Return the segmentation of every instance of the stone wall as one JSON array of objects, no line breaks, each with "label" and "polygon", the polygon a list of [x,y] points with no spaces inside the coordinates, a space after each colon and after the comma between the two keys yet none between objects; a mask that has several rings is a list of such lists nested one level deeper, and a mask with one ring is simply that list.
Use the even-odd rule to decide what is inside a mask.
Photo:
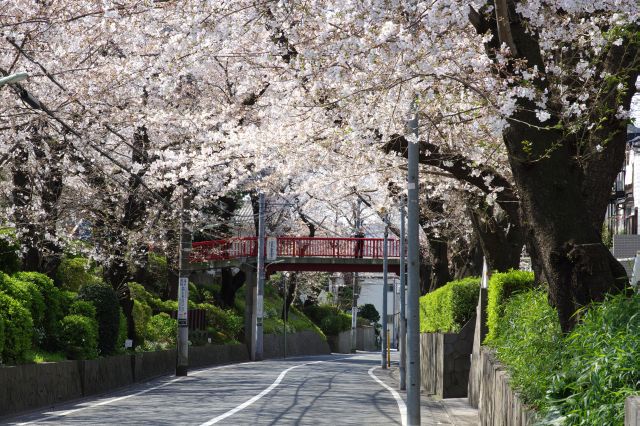
[{"label": "stone wall", "polygon": [[473,349],[471,354],[469,378],[468,391],[468,397],[469,403],[473,408],[478,408],[479,404],[481,380],[481,367],[480,360],[481,346],[488,331],[486,323],[487,288],[480,288],[478,303],[476,310],[474,337]]},{"label": "stone wall", "polygon": [[329,344],[331,352],[336,353],[351,353],[351,330],[341,332],[336,336],[327,336],[327,340]]},{"label": "stone wall", "polygon": [[[0,367],[0,417],[38,408],[56,405],[71,400],[102,393],[160,376],[174,373],[176,364],[176,350],[161,351],[112,356],[93,360],[47,363]],[[199,347],[190,347],[190,367],[197,367],[246,361],[250,359],[245,345],[210,345]]]},{"label": "stone wall", "polygon": [[421,385],[426,394],[439,398],[457,398],[467,396],[470,365],[470,356],[473,346],[475,319],[472,319],[464,325],[460,333],[421,333],[420,349],[421,357]]},{"label": "stone wall", "polygon": [[363,326],[356,329],[357,335],[357,350],[366,351],[377,351],[378,349],[376,342],[375,328],[372,326]]},{"label": "stone wall", "polygon": [[[311,330],[304,331],[288,334],[286,338],[287,342],[287,348],[286,357],[310,355],[330,354],[331,352],[329,345],[323,337],[317,333]],[[284,334],[263,335],[263,354],[265,359],[276,358],[282,358],[284,355]]]},{"label": "stone wall", "polygon": [[481,426],[490,425],[527,426],[534,424],[535,412],[527,408],[521,400],[518,394],[511,389],[509,381],[509,376],[503,365],[497,361],[492,351],[484,347],[480,350],[480,371],[481,379],[479,401],[479,410],[480,422]]},{"label": "stone wall", "polygon": [[640,397],[634,396],[635,397],[630,397],[625,400],[625,426],[640,426]]}]

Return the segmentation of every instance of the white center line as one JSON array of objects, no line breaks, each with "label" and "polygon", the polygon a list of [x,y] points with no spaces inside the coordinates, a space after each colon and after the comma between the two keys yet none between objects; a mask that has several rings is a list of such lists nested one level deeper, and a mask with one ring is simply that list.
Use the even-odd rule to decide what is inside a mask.
[{"label": "white center line", "polygon": [[395,389],[392,388],[383,382],[377,377],[373,373],[374,370],[380,367],[376,366],[368,369],[368,374],[377,382],[382,386],[391,392],[391,393],[396,400],[400,412],[401,418],[401,422],[402,426],[406,426],[407,422],[407,408],[405,402]]}]

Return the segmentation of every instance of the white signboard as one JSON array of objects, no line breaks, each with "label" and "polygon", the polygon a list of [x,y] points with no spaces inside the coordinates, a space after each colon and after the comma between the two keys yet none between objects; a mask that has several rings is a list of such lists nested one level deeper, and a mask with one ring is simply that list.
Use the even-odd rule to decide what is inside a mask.
[{"label": "white signboard", "polygon": [[275,237],[268,237],[266,241],[266,260],[269,261],[273,261],[277,259],[277,238]]},{"label": "white signboard", "polygon": [[183,319],[186,323],[187,318],[188,302],[188,277],[179,277],[178,302],[178,320],[179,324]]}]

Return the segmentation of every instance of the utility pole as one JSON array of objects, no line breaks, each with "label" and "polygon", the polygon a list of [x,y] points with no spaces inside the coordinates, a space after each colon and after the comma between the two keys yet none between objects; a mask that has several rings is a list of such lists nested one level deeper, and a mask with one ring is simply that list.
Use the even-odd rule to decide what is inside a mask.
[{"label": "utility pole", "polygon": [[404,200],[400,207],[400,320],[400,335],[399,339],[400,359],[400,390],[406,390],[406,324],[405,301],[406,301],[405,292],[406,277],[405,270],[405,213]]},{"label": "utility pole", "polygon": [[257,296],[255,308],[256,314],[256,335],[255,352],[253,360],[259,361],[263,359],[263,328],[264,296],[265,274],[265,198],[264,193],[259,193],[259,213],[257,267]]},{"label": "utility pole", "polygon": [[387,368],[388,337],[387,322],[387,315],[388,307],[387,309],[388,289],[388,221],[385,215],[385,225],[383,249],[383,290],[382,297],[383,295],[382,314],[382,348],[381,352],[382,356],[382,361],[381,365],[383,369]]},{"label": "utility pole", "polygon": [[[358,272],[354,272],[353,278],[352,293],[352,314],[351,337],[351,353],[356,353],[357,349],[357,305],[358,297],[357,293],[358,289],[358,282],[359,276]],[[359,198],[357,201],[356,211],[355,228],[356,230],[355,235],[359,234],[361,226],[360,219],[360,213],[361,201]],[[359,242],[357,240],[355,243],[356,247],[358,247]],[[362,245],[360,250],[365,250]],[[364,253],[360,253],[361,257]]]},{"label": "utility pole", "polygon": [[408,122],[408,128],[415,140],[408,143],[408,178],[407,182],[408,194],[408,284],[407,321],[407,368],[407,418],[409,426],[419,426],[421,422],[420,405],[420,347],[419,324],[419,265],[419,205],[418,201],[419,187],[419,173],[418,160],[419,156],[418,135],[418,115],[416,99],[413,100],[412,107],[413,116]]},{"label": "utility pole", "polygon": [[178,323],[176,376],[187,376],[188,368],[188,290],[189,276],[188,267],[189,255],[192,249],[192,237],[190,229],[187,225],[189,220],[189,212],[191,205],[191,195],[187,193],[188,189],[184,188],[181,200],[180,236],[178,298],[178,312],[177,319]]},{"label": "utility pole", "polygon": [[287,284],[285,278],[284,271],[281,276],[281,280],[283,287],[284,300],[283,305],[283,329],[284,339],[283,358],[286,359],[287,349],[287,319],[288,315],[287,302],[288,304],[287,295]]}]

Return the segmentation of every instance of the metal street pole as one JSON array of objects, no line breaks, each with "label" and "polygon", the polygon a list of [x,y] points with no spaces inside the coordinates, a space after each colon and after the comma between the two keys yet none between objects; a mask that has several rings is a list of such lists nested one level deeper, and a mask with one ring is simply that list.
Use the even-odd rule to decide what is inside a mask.
[{"label": "metal street pole", "polygon": [[[357,349],[357,322],[358,282],[359,275],[356,271],[353,276],[352,297],[352,313],[351,338],[351,353],[356,353]],[[360,213],[361,201],[359,198],[357,201],[355,226],[356,230],[356,235],[359,234],[361,225],[360,220]],[[360,253],[355,253],[356,256],[363,256],[364,247],[360,245]],[[357,249],[358,244],[364,244],[356,240],[355,244]]]},{"label": "metal street pole", "polygon": [[180,240],[179,263],[178,310],[177,360],[176,369],[176,376],[186,376],[188,371],[188,286],[189,280],[188,265],[189,255],[192,249],[191,232],[187,225],[189,217],[189,211],[191,204],[191,196],[185,193],[188,191],[184,189],[181,200]]},{"label": "metal street pole", "polygon": [[256,312],[256,339],[254,360],[263,360],[263,318],[265,274],[265,198],[264,193],[259,193],[259,213],[257,266],[257,289]]},{"label": "metal street pole", "polygon": [[287,302],[287,285],[284,273],[282,273],[282,277],[281,279],[283,286],[284,299],[283,306],[283,322],[284,326],[283,327],[284,341],[283,358],[286,359],[287,349],[287,319],[288,315]]},{"label": "metal street pole", "polygon": [[381,349],[382,360],[381,365],[383,369],[387,369],[387,348],[388,344],[387,317],[388,279],[388,225],[385,218],[385,225],[383,249],[383,286],[382,323],[382,351]]},{"label": "metal street pole", "polygon": [[405,261],[405,208],[403,203],[400,208],[400,292],[400,336],[399,340],[400,354],[400,390],[406,390],[406,320],[405,303],[406,299],[405,294],[406,277],[405,268],[406,270]]},{"label": "metal street pole", "polygon": [[408,143],[408,230],[408,286],[407,319],[407,359],[408,363],[407,380],[408,384],[407,395],[407,418],[409,426],[419,426],[421,421],[420,408],[420,347],[419,324],[419,244],[419,205],[418,201],[419,187],[419,173],[418,160],[419,156],[418,135],[418,116],[416,100],[414,99],[412,106],[413,117],[408,121],[408,127],[415,140]]}]

